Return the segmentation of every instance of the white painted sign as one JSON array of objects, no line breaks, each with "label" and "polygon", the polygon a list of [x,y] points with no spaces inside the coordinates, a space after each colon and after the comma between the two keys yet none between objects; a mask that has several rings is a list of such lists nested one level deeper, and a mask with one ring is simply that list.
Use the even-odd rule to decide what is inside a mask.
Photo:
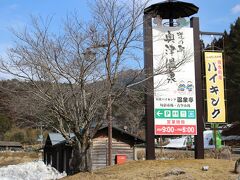
[{"label": "white painted sign", "polygon": [[194,55],[193,32],[193,28],[167,27],[153,27],[153,54],[154,84],[154,107],[155,135],[197,135],[196,120],[196,104],[195,81]]}]

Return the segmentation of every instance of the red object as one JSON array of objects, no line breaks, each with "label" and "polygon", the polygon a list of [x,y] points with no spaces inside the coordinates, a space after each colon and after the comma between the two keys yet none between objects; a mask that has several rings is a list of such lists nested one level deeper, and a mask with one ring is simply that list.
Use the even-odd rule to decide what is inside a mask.
[{"label": "red object", "polygon": [[127,158],[127,156],[125,155],[120,154],[122,155],[120,155],[119,153],[117,156],[116,154],[115,160],[115,164],[124,164],[126,162]]},{"label": "red object", "polygon": [[155,125],[155,135],[196,135],[197,133],[196,129],[196,125]]}]

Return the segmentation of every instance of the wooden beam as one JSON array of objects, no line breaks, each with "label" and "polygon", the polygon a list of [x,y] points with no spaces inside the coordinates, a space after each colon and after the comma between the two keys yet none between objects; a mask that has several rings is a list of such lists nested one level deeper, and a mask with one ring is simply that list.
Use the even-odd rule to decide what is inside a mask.
[{"label": "wooden beam", "polygon": [[195,137],[195,159],[204,159],[204,144],[203,140],[204,120],[204,107],[202,83],[202,66],[201,57],[200,40],[200,36],[199,38],[200,33],[199,28],[199,19],[198,17],[194,17],[190,19],[190,24],[193,29],[194,41],[194,50],[195,70],[195,78],[196,94],[196,98],[197,118],[197,134]]},{"label": "wooden beam", "polygon": [[153,86],[153,75],[152,77],[153,72],[153,53],[152,32],[152,19],[151,15],[147,14],[144,14],[144,25],[143,23],[144,29],[144,62],[146,78],[151,77],[147,81],[147,86],[145,90],[146,91],[145,98],[145,108],[146,128],[146,159],[149,160],[154,160],[155,158],[155,152],[154,131],[154,107]]}]

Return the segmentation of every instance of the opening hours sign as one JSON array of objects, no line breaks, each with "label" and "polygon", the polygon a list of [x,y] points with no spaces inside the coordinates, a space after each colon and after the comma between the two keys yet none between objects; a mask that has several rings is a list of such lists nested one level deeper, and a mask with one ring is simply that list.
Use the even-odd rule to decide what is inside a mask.
[{"label": "opening hours sign", "polygon": [[197,135],[196,118],[196,103],[195,80],[194,55],[193,32],[193,28],[183,27],[154,27],[152,31],[153,33],[153,70],[154,78],[153,76],[154,86],[154,113],[155,135]]}]

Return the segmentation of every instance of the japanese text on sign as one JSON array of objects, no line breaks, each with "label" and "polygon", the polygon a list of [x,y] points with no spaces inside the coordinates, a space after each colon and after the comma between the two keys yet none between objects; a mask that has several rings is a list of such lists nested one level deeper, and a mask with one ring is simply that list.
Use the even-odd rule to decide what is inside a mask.
[{"label": "japanese text on sign", "polygon": [[[153,28],[153,67],[155,76],[154,77],[154,109],[155,135],[197,135],[196,120],[195,74],[193,50],[194,49],[193,42],[193,32],[192,28],[167,27]],[[161,74],[157,74],[159,69],[166,73]]]},{"label": "japanese text on sign", "polygon": [[207,99],[208,119],[207,117],[208,122],[225,122],[225,112],[224,93],[224,89],[223,68],[223,63],[222,52],[206,52],[204,53],[205,61],[206,83]]}]

